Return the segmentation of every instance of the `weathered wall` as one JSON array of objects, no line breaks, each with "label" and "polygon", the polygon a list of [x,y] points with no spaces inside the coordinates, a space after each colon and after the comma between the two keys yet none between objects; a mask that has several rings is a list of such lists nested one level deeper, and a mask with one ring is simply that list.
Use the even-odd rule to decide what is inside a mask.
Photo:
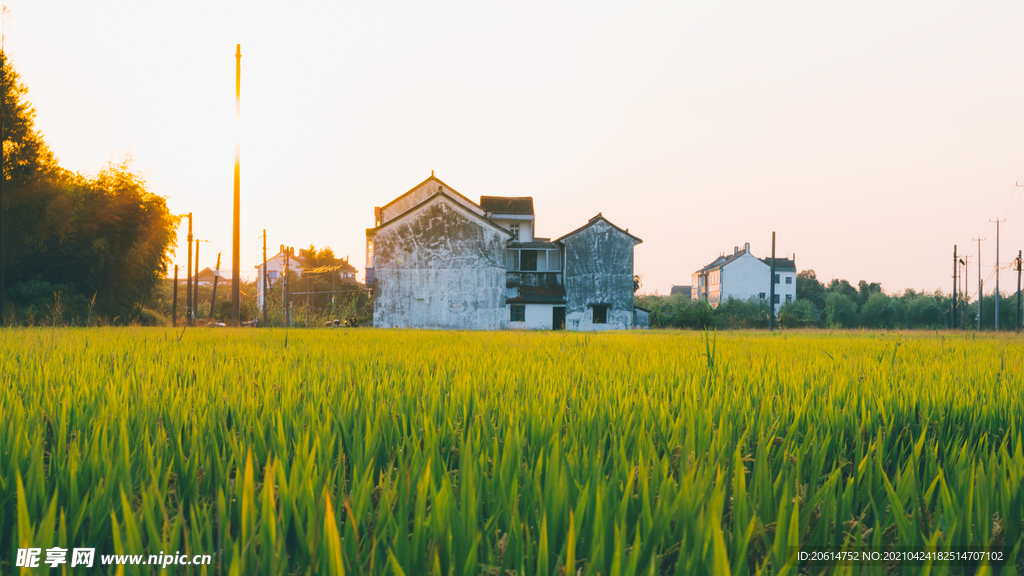
[{"label": "weathered wall", "polygon": [[[561,240],[565,248],[564,283],[566,294],[566,328],[572,330],[630,329],[633,324],[633,260],[634,240],[616,229],[603,220],[599,220],[588,227]],[[593,324],[591,304],[610,304],[607,324]]]},{"label": "weathered wall", "polygon": [[[554,304],[525,304],[525,322],[509,322],[507,327],[511,329],[517,329],[548,330],[552,329],[553,313]],[[511,305],[508,305],[507,317],[511,315]]]},{"label": "weathered wall", "polygon": [[725,302],[730,297],[741,300],[746,300],[753,297],[758,297],[760,293],[766,293],[766,299],[770,286],[769,282],[770,270],[769,266],[753,256],[748,252],[724,266],[721,272],[720,283],[718,287],[720,291],[719,303]]},{"label": "weathered wall", "polygon": [[466,200],[450,189],[443,187],[438,179],[430,178],[390,205],[382,208],[382,223],[386,223],[412,209],[442,190],[469,210],[479,215],[484,215],[483,210]]},{"label": "weathered wall", "polygon": [[634,308],[634,328],[641,329],[649,329],[649,312],[636,308]]},{"label": "weathered wall", "polygon": [[495,329],[504,327],[507,322],[505,272],[502,262],[502,251],[509,236],[496,228],[468,214],[463,208],[447,197],[439,197],[399,220],[378,230],[374,237],[377,286],[374,303],[374,325],[378,327],[407,327],[469,329]]}]

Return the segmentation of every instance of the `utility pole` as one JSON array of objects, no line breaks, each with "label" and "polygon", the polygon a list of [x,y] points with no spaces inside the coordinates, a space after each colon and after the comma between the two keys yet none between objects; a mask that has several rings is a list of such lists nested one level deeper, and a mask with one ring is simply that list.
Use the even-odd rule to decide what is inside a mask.
[{"label": "utility pole", "polygon": [[978,308],[977,327],[980,332],[981,329],[982,308],[983,290],[983,284],[981,268],[981,249],[980,242],[986,240],[986,238],[972,238],[972,241],[978,241],[978,281],[979,285],[978,292]]},{"label": "utility pole", "polygon": [[195,288],[193,292],[193,300],[191,303],[193,313],[196,319],[199,319],[198,306],[198,298],[199,288],[198,288],[200,272],[199,263],[199,248],[201,240],[197,239],[195,241]]},{"label": "utility pole", "polygon": [[958,269],[957,246],[954,244],[953,257],[953,281],[952,304],[952,317],[950,325],[953,329],[958,328],[957,303],[957,275]]},{"label": "utility pole", "polygon": [[959,295],[961,295],[961,305],[959,305],[959,315],[956,319],[956,328],[967,328],[967,303],[969,299],[967,295],[967,268],[967,264],[962,257],[958,261],[964,271],[959,273],[959,278],[956,285],[959,289]]},{"label": "utility pole", "polygon": [[282,292],[283,314],[284,323],[287,327],[291,327],[291,320],[288,290],[288,276],[290,260],[290,251],[285,253],[285,258],[284,275],[282,279]]},{"label": "utility pole", "polygon": [[262,308],[263,318],[263,327],[267,326],[267,318],[268,298],[269,294],[267,266],[266,241],[266,229],[263,229],[263,266],[261,270],[261,277],[260,282],[263,287],[263,304]]},{"label": "utility pole", "polygon": [[218,253],[216,268],[214,272],[213,287],[212,292],[210,309],[210,313],[209,317],[211,321],[215,321],[214,314],[215,307],[217,286],[219,278],[219,270],[221,259],[221,253]]},{"label": "utility pole", "polygon": [[[998,218],[993,221],[996,223],[997,240],[996,263],[995,272],[996,270],[995,311],[995,318],[994,322],[995,330],[999,331],[999,318],[1000,300],[1001,298],[999,290],[999,224],[1001,221],[1005,222],[1005,219],[1000,219]],[[993,220],[989,219],[991,223]]]},{"label": "utility pole", "polygon": [[[238,326],[240,318],[239,302],[240,286],[240,170],[240,141],[236,139],[235,150],[234,173],[233,233],[232,296],[232,326]],[[236,103],[235,108],[236,118],[240,126],[240,62],[241,56],[240,43],[236,47]]]},{"label": "utility pole", "polygon": [[178,265],[174,265],[174,277],[172,305],[172,327],[176,327],[177,312],[178,290]]},{"label": "utility pole", "polygon": [[770,291],[769,301],[770,305],[769,330],[772,331],[775,329],[775,272],[776,268],[775,255],[775,246],[776,234],[773,230],[772,237],[772,247],[770,273]]},{"label": "utility pole", "polygon": [[1022,258],[1022,251],[1019,249],[1016,261],[1016,266],[1018,274],[1017,283],[1016,303],[1017,305],[1015,322],[1017,330],[1020,331],[1024,322],[1024,319],[1021,315],[1021,301],[1022,297],[1021,290],[1021,280]]},{"label": "utility pole", "polygon": [[193,221],[193,216],[191,212],[187,215],[189,222],[187,240],[188,245],[187,266],[186,301],[185,311],[186,317],[186,325],[192,325],[192,319],[191,309],[192,301],[192,251],[193,233],[192,229]]}]

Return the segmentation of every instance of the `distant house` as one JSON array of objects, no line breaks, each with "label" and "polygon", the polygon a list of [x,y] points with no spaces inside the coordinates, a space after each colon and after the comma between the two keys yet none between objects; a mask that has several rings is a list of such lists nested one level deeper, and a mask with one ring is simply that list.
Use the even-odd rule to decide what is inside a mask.
[{"label": "distant house", "polygon": [[[269,284],[276,282],[283,274],[286,268],[301,277],[303,273],[308,267],[308,261],[311,255],[307,249],[299,249],[297,255],[294,247],[288,247],[282,244],[278,253],[267,260],[265,270],[263,264],[256,265],[257,278],[262,278],[265,274]],[[347,258],[335,258],[334,265],[338,267],[338,273],[341,280],[356,282],[355,277],[357,269],[350,264]],[[257,305],[262,308],[263,298],[262,283],[257,284]]]},{"label": "distant house", "polygon": [[[282,244],[278,253],[266,261],[266,273],[270,282],[276,281],[283,273],[286,267],[300,276],[307,267],[307,261],[310,256],[307,249],[299,249],[297,256],[294,247],[287,247]],[[350,264],[347,258],[335,258],[334,265],[340,266],[339,274],[342,279],[350,279],[355,280],[357,269]],[[255,266],[258,278],[263,276],[263,264]]]},{"label": "distant house", "polygon": [[197,279],[198,285],[212,286],[215,276],[219,276],[218,284],[222,284],[226,282],[230,282],[231,278],[224,276],[220,276],[219,271],[215,271],[206,266],[198,275]]},{"label": "distant house", "polygon": [[673,285],[670,292],[670,295],[680,295],[685,298],[690,299],[691,297],[692,285]]},{"label": "distant house", "polygon": [[507,328],[593,330],[632,328],[634,324],[633,288],[633,248],[642,241],[598,214],[579,228],[555,240],[538,237],[532,197],[481,196],[478,204],[459,193],[433,175],[387,204],[375,209],[375,227],[367,229],[367,283],[374,286],[374,326],[469,329],[496,329]]},{"label": "distant house", "polygon": [[[744,300],[752,298],[767,299],[771,289],[771,258],[757,258],[750,253],[750,244],[746,243],[741,251],[737,245],[732,254],[720,256],[707,265],[692,274],[692,282],[691,299],[707,301],[713,308],[729,298]],[[795,258],[775,258],[775,307],[776,314],[781,305],[796,298],[796,271]]]}]

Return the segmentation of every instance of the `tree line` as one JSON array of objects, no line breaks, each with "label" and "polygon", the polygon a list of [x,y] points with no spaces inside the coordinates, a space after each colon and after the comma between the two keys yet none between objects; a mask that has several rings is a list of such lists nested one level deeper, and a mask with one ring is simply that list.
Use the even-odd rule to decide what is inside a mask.
[{"label": "tree line", "polygon": [[2,313],[4,324],[33,323],[38,317],[62,324],[160,322],[157,313],[142,306],[162,281],[176,240],[174,231],[180,219],[169,212],[165,199],[148,191],[145,179],[131,168],[130,160],[110,163],[93,178],[62,168],[34,124],[36,112],[26,97],[28,90],[6,55],[0,51],[0,113],[3,119],[4,237],[5,300]]},{"label": "tree line", "polygon": [[[939,291],[931,293],[908,289],[899,294],[886,294],[880,283],[861,280],[856,286],[844,279],[833,279],[826,285],[819,281],[813,269],[797,273],[796,299],[781,306],[778,315],[779,326],[786,328],[938,329],[953,326],[977,328],[977,302],[958,299],[957,314],[953,316],[952,297]],[[747,300],[728,299],[713,308],[705,302],[680,295],[667,296],[641,295],[635,297],[635,304],[650,311],[650,327],[706,329],[767,329],[770,308],[766,300],[754,298]],[[1000,330],[1012,330],[1017,326],[1015,296],[1000,298]],[[994,329],[996,295],[987,295],[982,300],[982,329]]]}]

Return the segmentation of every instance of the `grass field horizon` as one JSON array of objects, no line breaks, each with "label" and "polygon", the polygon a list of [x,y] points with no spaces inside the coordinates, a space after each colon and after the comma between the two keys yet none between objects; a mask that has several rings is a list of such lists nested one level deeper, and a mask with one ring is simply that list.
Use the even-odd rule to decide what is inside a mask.
[{"label": "grass field horizon", "polygon": [[[726,332],[642,331],[599,333],[301,329],[9,328],[0,331],[0,573],[12,573],[18,547],[95,547],[98,554],[210,553],[214,562],[204,570],[177,565],[173,574],[714,574],[798,573],[791,554],[799,549],[1008,547],[1014,559],[997,574],[1020,574],[1024,508],[1024,387],[1017,367],[1024,365],[1024,348],[1014,334],[845,331]],[[814,573],[918,574],[922,566],[882,563],[866,567],[802,567]],[[962,567],[933,563],[931,574],[961,573]],[[158,573],[152,566],[124,566],[124,574]]]}]

